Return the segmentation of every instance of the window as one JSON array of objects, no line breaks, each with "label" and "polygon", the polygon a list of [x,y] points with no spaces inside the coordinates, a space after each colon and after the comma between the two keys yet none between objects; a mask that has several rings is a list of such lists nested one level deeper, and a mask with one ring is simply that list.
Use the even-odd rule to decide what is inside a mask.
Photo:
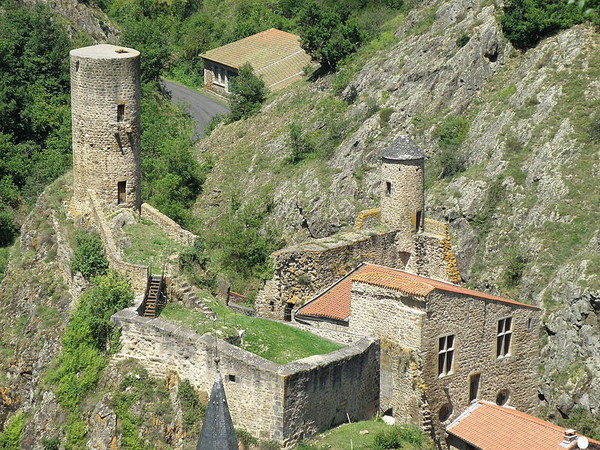
[{"label": "window", "polygon": [[507,403],[510,396],[510,392],[507,390],[502,390],[498,392],[496,399],[496,404],[500,406],[502,406],[506,404]]},{"label": "window", "polygon": [[228,380],[231,382],[236,382],[236,376],[232,374],[229,374],[228,376]]},{"label": "window", "polygon": [[497,345],[497,358],[505,357],[510,355],[510,350],[512,331],[512,317],[501,319],[498,322]]},{"label": "window", "polygon": [[284,311],[284,321],[291,321],[292,317],[292,312],[294,304],[295,303],[289,302],[287,302]]},{"label": "window", "polygon": [[391,196],[392,192],[392,183],[388,181],[386,181],[386,196]]},{"label": "window", "polygon": [[418,232],[421,230],[422,226],[421,227],[422,221],[422,211],[418,211],[416,212],[415,221],[415,227],[416,225],[415,231]]},{"label": "window", "polygon": [[118,204],[122,204],[126,202],[126,181],[122,181],[118,182]]},{"label": "window", "polygon": [[118,104],[117,107],[117,122],[122,122],[124,121],[125,111],[125,105],[123,104]]},{"label": "window", "polygon": [[440,422],[444,422],[448,420],[451,416],[453,411],[452,405],[448,403],[444,404],[438,411],[438,417],[440,421]]},{"label": "window", "polygon": [[480,379],[480,374],[475,374],[470,376],[470,384],[469,397],[469,401],[472,402],[478,399],[478,395]]},{"label": "window", "polygon": [[530,331],[533,329],[533,322],[532,318],[528,318],[527,323],[527,330]]},{"label": "window", "polygon": [[447,336],[441,337],[439,339],[438,364],[438,375],[442,376],[450,374],[452,370],[454,347],[454,335]]}]

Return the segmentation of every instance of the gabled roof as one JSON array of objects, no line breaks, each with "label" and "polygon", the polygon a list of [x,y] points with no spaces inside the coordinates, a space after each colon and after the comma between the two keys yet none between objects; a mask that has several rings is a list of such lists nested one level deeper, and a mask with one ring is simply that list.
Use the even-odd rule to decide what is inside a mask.
[{"label": "gabled roof", "polygon": [[386,160],[397,161],[405,161],[422,159],[426,156],[422,149],[407,136],[405,135],[400,136],[394,141],[383,151],[382,158]]},{"label": "gabled roof", "polygon": [[300,46],[300,40],[299,36],[276,29],[270,29],[208,51],[200,56],[205,59],[209,60],[237,69],[246,63],[250,64],[256,74],[262,77],[266,85],[271,88],[285,85],[299,77],[306,66],[310,64],[311,58]]},{"label": "gabled roof", "polygon": [[237,438],[229,410],[220,374],[217,369],[215,382],[214,382],[196,450],[238,450],[238,445]]},{"label": "gabled roof", "polygon": [[[446,428],[447,432],[468,443],[478,448],[486,450],[520,450],[524,449],[553,450],[577,449],[577,442],[561,445],[564,439],[565,428],[559,426],[514,409],[480,401],[470,407]],[[589,449],[600,449],[600,442],[589,439]]]},{"label": "gabled roof", "polygon": [[397,269],[365,263],[359,266],[328,289],[300,308],[296,313],[298,317],[334,319],[340,321],[347,321],[351,313],[351,290],[353,281],[361,282],[400,291],[408,295],[425,297],[435,290],[450,292],[471,296],[477,298],[495,301],[535,309],[540,309],[533,306],[465,288],[457,285],[417,275]]}]

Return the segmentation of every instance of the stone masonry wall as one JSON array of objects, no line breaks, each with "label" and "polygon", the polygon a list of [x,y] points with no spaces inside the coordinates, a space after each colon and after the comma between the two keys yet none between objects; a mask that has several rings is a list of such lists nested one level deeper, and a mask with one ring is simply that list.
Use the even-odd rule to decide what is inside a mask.
[{"label": "stone masonry wall", "polygon": [[150,205],[144,202],[141,206],[141,217],[150,220],[159,226],[162,231],[174,240],[184,245],[193,246],[196,238],[196,235],[182,228],[179,224]]},{"label": "stone masonry wall", "polygon": [[294,362],[282,367],[280,373],[285,379],[284,412],[284,435],[293,441],[299,440],[348,421],[366,420],[375,416],[378,411],[379,401],[379,346],[369,339],[363,339],[354,346],[345,348],[327,355],[317,355]]},{"label": "stone masonry wall", "polygon": [[105,253],[109,263],[110,268],[124,274],[130,279],[132,287],[136,293],[144,293],[146,289],[150,272],[149,267],[130,263],[122,260],[117,249],[113,236],[103,211],[94,195],[91,193],[89,197],[96,226],[100,235]]},{"label": "stone masonry wall", "polygon": [[402,348],[416,350],[420,348],[424,323],[426,316],[424,298],[409,296],[397,291],[353,280],[351,293],[352,299],[349,332],[380,338],[388,337],[398,342]]},{"label": "stone masonry wall", "polygon": [[358,233],[349,233],[333,237],[320,239],[281,250],[272,254],[274,265],[274,277],[267,281],[256,299],[256,311],[259,316],[277,319],[283,319],[286,302],[293,302],[297,307],[337,281],[363,262],[403,268],[407,256],[397,252],[395,244],[396,231],[378,234]]},{"label": "stone masonry wall", "polygon": [[[141,203],[140,198],[140,55],[136,50],[104,44],[71,50],[71,81],[74,191],[73,201],[75,210],[81,213],[86,213],[87,192],[94,192],[103,207],[128,207],[139,211]],[[121,182],[125,182],[125,197],[120,199],[117,184]]]},{"label": "stone masonry wall", "polygon": [[[423,378],[427,388],[427,399],[431,408],[434,426],[439,435],[443,434],[442,427],[453,420],[469,406],[470,375],[481,373],[478,398],[494,402],[500,390],[506,390],[509,396],[507,404],[527,413],[534,413],[538,404],[536,383],[538,363],[538,348],[537,333],[540,316],[539,309],[470,297],[465,295],[435,291],[428,296],[427,325],[424,329],[421,350],[424,370]],[[454,335],[454,356],[451,374],[438,377],[438,355],[439,337]],[[511,316],[513,323],[510,357],[496,358],[498,320]],[[453,412],[447,420],[440,424],[439,411],[443,404],[449,404]]]},{"label": "stone masonry wall", "polygon": [[[411,161],[393,162],[383,161],[382,166],[382,180],[380,209],[382,223],[392,229],[398,230],[397,244],[399,251],[412,252],[413,237],[419,227],[416,223],[417,212],[420,212],[422,222],[424,211],[424,159]],[[390,186],[391,193],[387,191]]]},{"label": "stone masonry wall", "polygon": [[415,235],[414,252],[407,263],[406,270],[423,276],[454,283],[459,283],[461,279],[457,266],[456,260],[452,251],[451,243],[448,237],[440,235],[422,232]]},{"label": "stone masonry wall", "polygon": [[[280,366],[209,335],[202,336],[187,328],[158,319],[149,319],[138,316],[132,307],[113,315],[112,321],[122,329],[122,347],[115,360],[134,358],[154,377],[164,377],[170,372],[177,372],[180,378],[187,379],[199,390],[210,392],[214,380],[216,355],[220,360],[219,365],[234,425],[246,430],[256,437],[291,445],[299,438],[337,424],[341,414],[347,412],[353,417],[369,418],[377,409],[378,375],[378,343],[369,339],[363,339],[353,346],[325,355],[311,357]],[[349,401],[352,392],[361,392]]]}]

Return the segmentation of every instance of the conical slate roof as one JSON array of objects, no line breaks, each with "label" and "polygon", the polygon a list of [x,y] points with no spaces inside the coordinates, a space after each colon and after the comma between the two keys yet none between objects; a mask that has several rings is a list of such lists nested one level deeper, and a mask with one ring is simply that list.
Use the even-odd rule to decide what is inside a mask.
[{"label": "conical slate roof", "polygon": [[404,161],[421,159],[425,159],[425,152],[407,136],[404,135],[399,137],[383,151],[382,158],[386,160],[397,161]]},{"label": "conical slate roof", "polygon": [[196,450],[238,450],[238,444],[236,435],[229,410],[219,370],[217,368],[216,378],[212,390],[210,398]]}]

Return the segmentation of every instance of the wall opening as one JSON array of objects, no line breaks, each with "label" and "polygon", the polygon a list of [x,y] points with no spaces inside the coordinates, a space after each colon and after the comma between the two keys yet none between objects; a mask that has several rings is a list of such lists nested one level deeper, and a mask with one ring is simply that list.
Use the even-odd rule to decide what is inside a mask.
[{"label": "wall opening", "polygon": [[392,192],[392,183],[388,181],[386,181],[386,185],[385,190],[386,188],[385,194],[386,192],[386,196],[391,196]]},{"label": "wall opening", "polygon": [[475,374],[470,376],[470,380],[469,401],[472,402],[478,399],[480,379],[480,374]]},{"label": "wall opening", "polygon": [[422,230],[422,211],[418,211],[416,212],[415,225],[415,231],[418,232]]},{"label": "wall opening", "polygon": [[498,392],[496,399],[496,404],[500,406],[501,406],[505,405],[508,401],[510,394],[508,390],[502,390]]},{"label": "wall opening", "polygon": [[294,304],[295,303],[287,302],[284,311],[284,320],[287,321],[291,321],[292,316],[292,312]]},{"label": "wall opening", "polygon": [[125,111],[125,104],[118,104],[117,107],[117,122],[122,122],[124,121]]},{"label": "wall opening", "polygon": [[229,374],[228,376],[228,380],[231,382],[236,382],[236,376],[232,374]]},{"label": "wall opening", "polygon": [[119,182],[118,183],[118,199],[117,204],[124,204],[126,201],[126,181],[121,181]]},{"label": "wall opening", "polygon": [[450,417],[452,413],[453,409],[451,404],[447,403],[443,405],[442,405],[438,413],[438,417],[440,421],[440,422],[444,422],[448,420]]},{"label": "wall opening", "polygon": [[269,303],[270,311],[273,312],[274,312],[275,307],[275,303],[274,301],[270,301]]}]

